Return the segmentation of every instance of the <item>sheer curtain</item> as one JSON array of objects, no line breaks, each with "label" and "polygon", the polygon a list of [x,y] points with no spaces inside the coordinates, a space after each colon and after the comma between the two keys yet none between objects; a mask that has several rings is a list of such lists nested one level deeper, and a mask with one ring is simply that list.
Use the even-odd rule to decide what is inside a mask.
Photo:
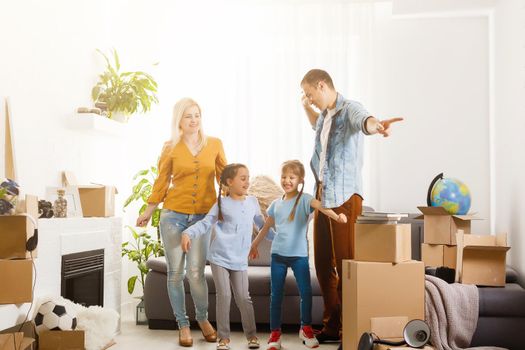
[{"label": "sheer curtain", "polygon": [[[313,178],[309,166],[314,140],[314,133],[307,120],[300,103],[301,93],[299,83],[308,69],[319,68],[329,71],[337,88],[345,97],[360,101],[369,107],[370,99],[373,41],[374,5],[366,2],[332,1],[311,0],[307,1],[288,0],[236,1],[219,1],[175,2],[157,11],[158,19],[153,25],[157,28],[156,45],[161,52],[160,97],[163,112],[170,116],[173,103],[182,96],[192,96],[201,103],[203,110],[203,126],[207,134],[220,137],[224,142],[228,161],[248,164],[251,175],[267,174],[278,180],[280,163],[289,159],[299,159],[305,164],[307,175],[306,191],[312,192]],[[366,168],[364,172],[365,192],[369,183],[367,179],[369,161],[365,159]],[[167,135],[166,124],[161,132]],[[155,150],[147,150],[155,153],[159,146],[155,144]]]}]

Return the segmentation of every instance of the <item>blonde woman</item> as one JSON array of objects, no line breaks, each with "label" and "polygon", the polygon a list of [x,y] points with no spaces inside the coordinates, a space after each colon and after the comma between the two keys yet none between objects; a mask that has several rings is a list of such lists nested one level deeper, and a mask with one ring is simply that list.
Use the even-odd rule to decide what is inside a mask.
[{"label": "blonde woman", "polygon": [[172,139],[164,144],[158,166],[159,174],[153,186],[152,193],[148,200],[149,206],[137,220],[137,226],[145,226],[150,219],[155,208],[161,203],[163,204],[160,220],[161,237],[164,245],[168,271],[167,285],[169,297],[179,329],[179,344],[188,348],[193,345],[185,304],[184,277],[188,279],[195,307],[196,319],[207,342],[215,342],[218,334],[207,319],[208,299],[208,291],[204,270],[210,239],[210,232],[193,240],[191,250],[186,253],[181,248],[181,236],[183,231],[195,223],[204,218],[217,199],[214,180],[219,181],[221,173],[226,164],[226,160],[221,140],[205,135],[201,123],[201,107],[191,98],[183,98],[174,105],[172,132]]}]

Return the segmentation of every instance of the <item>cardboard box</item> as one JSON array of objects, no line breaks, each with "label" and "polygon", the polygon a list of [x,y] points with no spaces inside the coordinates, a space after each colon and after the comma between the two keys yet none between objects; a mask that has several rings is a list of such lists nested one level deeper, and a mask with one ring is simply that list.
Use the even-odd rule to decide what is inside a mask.
[{"label": "cardboard box", "polygon": [[352,260],[344,260],[342,277],[343,281],[343,349],[356,349],[362,333],[371,331],[371,319],[379,317],[393,317],[406,316],[409,320],[416,319],[424,319],[424,263],[417,261],[402,262],[397,264],[376,262],[364,262]]},{"label": "cardboard box", "polygon": [[84,350],[85,348],[84,341],[85,335],[83,330],[75,330],[73,331],[47,331],[40,333],[39,338],[39,350]]},{"label": "cardboard box", "polygon": [[380,339],[394,342],[403,340],[403,332],[404,328],[408,322],[408,317],[404,316],[399,316],[397,317],[373,317],[370,322],[371,326],[370,330]]},{"label": "cardboard box", "polygon": [[478,220],[475,214],[461,215],[451,215],[442,207],[417,207],[424,214],[418,218],[424,218],[424,243],[431,244],[435,244],[456,245],[456,232],[461,229],[465,233],[470,233],[472,220]]},{"label": "cardboard box", "polygon": [[422,260],[426,266],[437,267],[445,266],[454,269],[456,268],[457,252],[457,246],[427,244],[423,243],[421,246],[422,256]]},{"label": "cardboard box", "polygon": [[[26,258],[30,258],[31,254],[26,251],[26,243],[29,238],[33,236],[35,228],[34,223],[26,216],[29,215],[36,221],[38,220],[38,197],[31,195],[26,195],[24,199],[20,199],[17,204],[17,215],[4,215],[0,216],[0,259]],[[32,255],[33,258],[37,257],[37,250],[35,249]]]},{"label": "cardboard box", "polygon": [[467,284],[473,284],[483,286],[505,286],[506,270],[506,256],[507,252],[510,248],[507,244],[507,237],[506,233],[495,235],[474,235],[470,234],[466,235],[462,232],[457,232],[457,245],[456,281]]},{"label": "cardboard box", "polygon": [[114,186],[108,186],[100,184],[82,185],[78,185],[76,178],[72,172],[64,171],[63,174],[63,181],[64,185],[77,187],[79,192],[83,217],[109,217],[115,215],[115,196],[118,192]]},{"label": "cardboard box", "polygon": [[23,332],[16,332],[10,333],[0,334],[0,350],[22,350],[31,349],[32,345],[35,341],[33,338],[25,337]]},{"label": "cardboard box", "polygon": [[32,301],[33,271],[32,260],[26,259],[18,259],[14,260],[0,260],[0,282],[2,286],[0,289],[0,304],[13,304],[28,303]]},{"label": "cardboard box", "polygon": [[355,260],[360,261],[390,262],[397,263],[411,260],[411,224],[355,224]]},{"label": "cardboard box", "polygon": [[[33,236],[35,227],[31,220],[26,215],[10,215],[8,216],[0,216],[0,259],[24,258],[30,258],[31,254],[26,249],[26,243],[29,238]],[[33,259],[37,256],[37,249],[32,252]]]},{"label": "cardboard box", "polygon": [[[6,329],[0,330],[0,350],[9,349],[13,349],[13,345],[18,343],[13,343],[13,334],[22,333],[23,337],[20,343],[20,347],[17,346],[16,350],[29,350],[29,349],[33,350],[37,348],[35,340],[37,336],[35,326],[32,321],[28,321],[22,324],[18,324]],[[4,343],[2,339],[6,339],[2,336],[9,336],[11,333],[10,340]],[[15,335],[15,342],[20,341],[20,335]],[[5,348],[1,346],[8,346]]]}]

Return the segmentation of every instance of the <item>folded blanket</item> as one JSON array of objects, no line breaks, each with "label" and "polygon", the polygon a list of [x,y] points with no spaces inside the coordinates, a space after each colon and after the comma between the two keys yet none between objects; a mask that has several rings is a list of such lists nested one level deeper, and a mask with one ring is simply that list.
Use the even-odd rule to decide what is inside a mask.
[{"label": "folded blanket", "polygon": [[476,285],[457,284],[459,283],[450,284],[440,279],[433,276],[425,275],[425,318],[431,330],[431,342],[436,350],[450,350],[467,349],[490,350],[503,349],[496,347],[483,347],[469,348],[469,346],[477,325],[479,310],[479,297]]}]

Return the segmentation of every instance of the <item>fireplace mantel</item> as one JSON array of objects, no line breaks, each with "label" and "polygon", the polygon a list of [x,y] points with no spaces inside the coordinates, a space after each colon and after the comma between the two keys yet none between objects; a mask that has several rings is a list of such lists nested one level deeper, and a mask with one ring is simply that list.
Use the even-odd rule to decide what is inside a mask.
[{"label": "fireplace mantel", "polygon": [[[38,219],[39,234],[38,256],[35,260],[36,272],[36,284],[34,292],[34,301],[41,297],[52,296],[61,296],[61,263],[62,255],[76,253],[98,249],[104,249],[104,307],[114,309],[120,314],[121,298],[121,260],[122,220],[119,216],[108,218],[78,218]],[[21,305],[0,305],[0,329],[8,328],[23,321],[28,310],[29,304]]]}]

